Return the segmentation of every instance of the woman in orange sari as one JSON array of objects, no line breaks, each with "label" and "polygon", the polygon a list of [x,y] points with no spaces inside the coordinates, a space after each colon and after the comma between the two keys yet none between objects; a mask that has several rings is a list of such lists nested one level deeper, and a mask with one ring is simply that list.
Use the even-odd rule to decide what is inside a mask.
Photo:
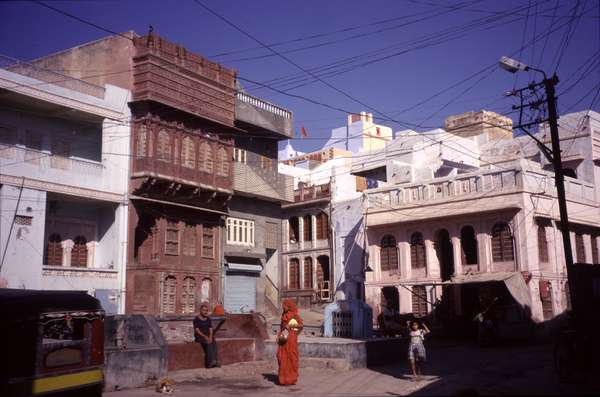
[{"label": "woman in orange sari", "polygon": [[295,385],[299,376],[299,356],[297,342],[298,344],[298,336],[303,327],[303,323],[300,317],[295,303],[289,299],[285,299],[282,304],[283,308],[283,313],[281,319],[280,329],[277,334],[277,340],[279,344],[277,352],[277,356],[279,368],[278,376],[280,385]]}]

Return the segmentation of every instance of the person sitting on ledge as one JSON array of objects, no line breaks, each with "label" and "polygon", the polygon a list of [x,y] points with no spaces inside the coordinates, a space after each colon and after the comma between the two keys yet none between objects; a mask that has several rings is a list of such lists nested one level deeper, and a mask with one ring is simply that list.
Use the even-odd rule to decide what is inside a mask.
[{"label": "person sitting on ledge", "polygon": [[212,368],[219,367],[217,355],[217,345],[214,336],[211,320],[208,315],[209,309],[208,304],[202,302],[198,315],[194,318],[193,322],[195,342],[200,343],[205,353],[205,368]]}]

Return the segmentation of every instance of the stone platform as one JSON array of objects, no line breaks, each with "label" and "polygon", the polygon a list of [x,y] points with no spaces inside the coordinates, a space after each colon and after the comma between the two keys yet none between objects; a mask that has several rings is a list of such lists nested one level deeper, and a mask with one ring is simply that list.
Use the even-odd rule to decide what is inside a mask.
[{"label": "stone platform", "polygon": [[[403,338],[374,338],[366,340],[359,340],[340,338],[308,337],[300,336],[298,344],[298,349],[301,358],[328,360],[335,364],[336,368],[345,368],[349,369],[364,368],[398,362],[399,359],[406,357],[408,345],[407,339]],[[277,342],[273,337],[265,342],[263,358],[275,357],[277,349]]]}]

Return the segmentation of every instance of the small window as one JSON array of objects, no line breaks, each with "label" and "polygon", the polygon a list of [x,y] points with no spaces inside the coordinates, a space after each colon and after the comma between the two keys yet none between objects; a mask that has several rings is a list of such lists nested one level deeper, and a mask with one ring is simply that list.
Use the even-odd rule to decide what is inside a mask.
[{"label": "small window", "polygon": [[196,233],[197,233],[195,225],[190,225],[186,224],[184,229],[183,244],[183,255],[192,257],[196,255]]},{"label": "small window", "polygon": [[311,215],[307,215],[303,217],[303,228],[304,234],[303,232],[304,241],[309,242],[307,241],[312,241],[313,232],[311,231],[313,230],[312,223],[312,217]]},{"label": "small window", "polygon": [[426,267],[426,261],[425,246],[423,236],[420,232],[416,232],[411,235],[410,245],[411,259],[411,266],[413,269],[424,268]]},{"label": "small window", "polygon": [[586,263],[585,247],[583,235],[579,233],[577,233],[575,237],[576,243],[576,256],[577,262],[582,263]]},{"label": "small window", "polygon": [[229,176],[229,161],[227,153],[227,150],[223,147],[219,147],[217,154],[217,175],[225,177]]},{"label": "small window", "polygon": [[55,233],[50,235],[47,245],[46,250],[46,264],[49,266],[62,266],[63,251],[62,244],[62,237],[58,234]]},{"label": "small window", "polygon": [[513,239],[511,231],[507,223],[497,223],[492,229],[492,252],[493,262],[508,262],[514,260],[514,256]]},{"label": "small window", "polygon": [[33,217],[29,216],[16,215],[15,218],[14,222],[16,225],[27,226],[31,226],[32,224]]},{"label": "small window", "polygon": [[312,289],[313,287],[313,265],[312,258],[307,256],[304,260],[304,288],[307,289]]},{"label": "small window", "polygon": [[204,226],[203,225],[202,244],[202,257],[211,259],[214,258],[214,230],[212,227]]},{"label": "small window", "polygon": [[74,244],[71,253],[71,266],[78,267],[87,267],[87,259],[88,255],[87,242],[86,237],[79,235],[74,240]]},{"label": "small window", "polygon": [[538,226],[538,251],[539,261],[546,264],[549,260],[548,249],[548,243],[546,233],[546,229],[544,225],[540,224]]},{"label": "small window", "polygon": [[163,288],[162,301],[162,308],[164,313],[176,313],[176,299],[177,281],[175,276],[167,276],[164,280]]},{"label": "small window", "polygon": [[196,284],[195,277],[185,277],[183,281],[182,296],[182,308],[184,313],[195,313]]},{"label": "small window", "polygon": [[412,311],[415,316],[420,317],[425,317],[428,311],[427,308],[427,297],[426,290],[425,286],[412,286]]},{"label": "small window", "polygon": [[299,264],[299,260],[295,258],[294,258],[289,261],[289,289],[300,289],[300,277]]},{"label": "small window", "polygon": [[171,162],[172,153],[172,146],[170,137],[168,133],[164,130],[160,130],[158,134],[157,143],[157,160],[164,162]]},{"label": "small window", "polygon": [[202,142],[200,145],[198,166],[199,170],[208,173],[213,173],[213,158],[212,149],[210,144],[206,142]]},{"label": "small window", "polygon": [[327,214],[323,212],[322,212],[317,215],[316,223],[317,223],[316,234],[317,232],[317,240],[327,240],[329,237],[329,219]]},{"label": "small window", "polygon": [[234,245],[254,246],[254,221],[250,220],[241,219],[235,218],[227,218],[227,244]]},{"label": "small window", "polygon": [[167,222],[165,237],[165,255],[171,255],[175,256],[179,255],[179,230],[177,222]]},{"label": "small window", "polygon": [[387,235],[382,238],[381,242],[380,255],[380,263],[382,271],[397,270],[398,268],[398,257],[396,240],[392,235]]},{"label": "small window", "polygon": [[233,151],[233,159],[235,162],[242,163],[247,163],[247,151],[243,149],[238,148],[234,148]]}]

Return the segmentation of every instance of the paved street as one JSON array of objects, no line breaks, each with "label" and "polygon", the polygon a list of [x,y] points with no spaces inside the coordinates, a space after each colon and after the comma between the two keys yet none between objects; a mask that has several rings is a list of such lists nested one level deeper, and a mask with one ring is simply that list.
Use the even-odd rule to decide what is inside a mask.
[{"label": "paved street", "polygon": [[[469,388],[474,388],[481,394],[511,395],[518,394],[586,394],[581,387],[559,384],[553,372],[552,357],[552,345],[519,346],[491,349],[482,349],[471,345],[431,348],[429,352],[430,359],[424,380],[416,383],[411,381],[404,358],[399,358],[398,365],[342,372],[326,369],[302,368],[299,384],[290,388],[275,385],[276,371],[273,363],[261,363],[231,366],[211,372],[206,370],[186,371],[172,375],[178,382],[175,395],[180,396],[210,395],[281,396],[292,394],[307,396],[383,396],[406,395],[452,395]],[[106,397],[146,396],[155,394],[152,388],[107,393]]]}]

